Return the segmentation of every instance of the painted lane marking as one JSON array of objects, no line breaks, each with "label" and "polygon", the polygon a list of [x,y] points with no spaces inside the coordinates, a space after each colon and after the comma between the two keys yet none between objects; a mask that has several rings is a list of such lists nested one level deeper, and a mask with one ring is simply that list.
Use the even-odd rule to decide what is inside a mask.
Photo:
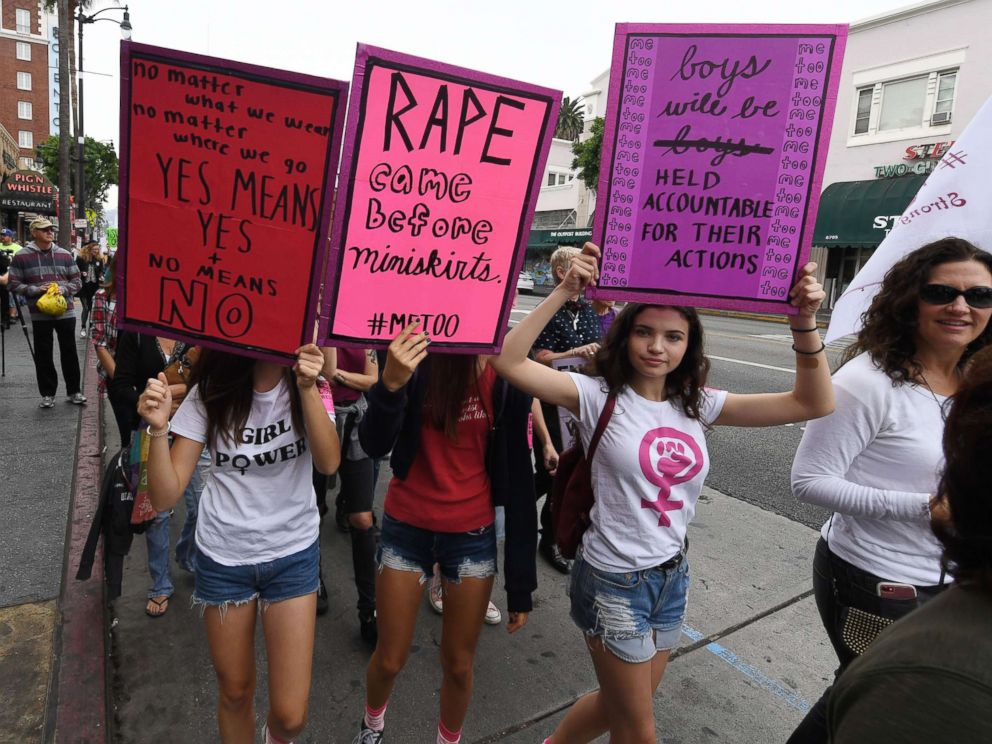
[{"label": "painted lane marking", "polygon": [[[778,697],[791,707],[802,713],[809,712],[811,704],[795,691],[786,685],[766,675],[756,668],[742,661],[737,655],[718,643],[712,642],[705,646],[706,650],[713,654],[731,666],[760,687],[770,692]],[[704,634],[685,624],[682,628],[682,633],[695,642],[704,638]]]},{"label": "painted lane marking", "polygon": [[787,368],[763,364],[761,363],[747,361],[707,354],[709,359],[749,366],[795,374],[795,370]]}]

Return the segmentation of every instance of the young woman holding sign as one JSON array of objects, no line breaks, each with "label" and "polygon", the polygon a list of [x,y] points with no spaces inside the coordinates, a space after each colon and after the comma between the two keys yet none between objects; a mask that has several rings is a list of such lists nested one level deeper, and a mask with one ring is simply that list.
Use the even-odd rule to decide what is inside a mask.
[{"label": "young woman holding sign", "polygon": [[816,330],[815,313],[825,294],[812,275],[816,265],[806,265],[789,297],[800,313],[791,319],[798,368],[792,392],[742,395],[704,388],[709,365],[703,351],[702,328],[694,308],[629,303],[616,319],[591,365],[595,376],[555,371],[526,357],[537,335],[564,302],[597,280],[599,248],[587,243],[560,285],[506,337],[502,354],[491,362],[499,374],[515,386],[574,414],[586,450],[609,396],[616,396],[616,406],[591,464],[595,505],[570,577],[571,617],[584,633],[601,688],[577,701],[548,742],[589,742],[609,730],[613,744],[656,741],[652,697],[680,635],[689,584],[686,531],[709,468],[704,432],[713,425],[772,426],[818,418],[832,411],[833,401],[825,349]]},{"label": "young woman holding sign", "polygon": [[[149,489],[154,508],[167,511],[179,500],[206,444],[213,455],[211,476],[201,498],[196,535],[198,554],[193,602],[204,606],[207,635],[220,690],[218,721],[223,742],[254,742],[254,687],[256,678],[254,644],[256,617],[261,607],[268,662],[270,708],[266,726],[266,743],[289,741],[303,730],[307,715],[313,652],[319,553],[317,541],[319,520],[311,476],[311,462],[322,472],[333,473],[339,465],[340,449],[334,424],[315,385],[324,360],[319,348],[311,343],[298,349],[294,369],[205,348],[194,367],[193,386],[170,423],[171,395],[163,374],[149,380],[137,406],[152,438],[148,462]],[[170,450],[167,437],[171,430],[175,440]]]},{"label": "young woman holding sign", "polygon": [[396,679],[408,657],[423,592],[431,580],[434,562],[439,563],[444,596],[441,648],[442,678],[437,743],[458,744],[472,692],[474,655],[497,570],[495,505],[506,506],[505,572],[510,634],[523,627],[532,608],[531,593],[536,587],[536,514],[531,457],[526,435],[532,398],[499,380],[485,357],[444,355],[428,357],[429,338],[410,325],[390,344],[382,377],[369,391],[367,412],[359,427],[361,446],[373,458],[392,451],[391,464],[394,476],[386,493],[378,559],[377,596],[378,644],[368,666],[365,712],[356,744],[378,744],[383,738],[385,710]]}]

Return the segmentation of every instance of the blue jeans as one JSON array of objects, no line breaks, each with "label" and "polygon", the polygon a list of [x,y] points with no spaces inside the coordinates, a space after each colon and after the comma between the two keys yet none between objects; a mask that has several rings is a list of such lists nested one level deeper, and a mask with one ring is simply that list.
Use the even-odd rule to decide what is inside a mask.
[{"label": "blue jeans", "polygon": [[171,577],[169,561],[170,523],[171,511],[166,511],[158,514],[145,531],[148,566],[152,584],[147,593],[148,598],[165,596],[170,597],[173,593],[174,589]]},{"label": "blue jeans", "polygon": [[183,494],[186,512],[185,519],[176,548],[175,557],[178,564],[181,568],[189,572],[195,572],[197,553],[195,537],[199,500],[209,472],[211,456],[209,451],[205,446]]},{"label": "blue jeans", "polygon": [[263,563],[229,566],[216,562],[205,553],[200,553],[193,598],[194,604],[204,606],[217,606],[223,610],[230,605],[240,606],[258,598],[263,609],[269,604],[315,593],[318,588],[319,563],[320,559],[319,540],[315,540],[310,546],[296,553]]},{"label": "blue jeans", "polygon": [[387,567],[395,570],[421,573],[421,584],[425,583],[433,577],[433,565],[437,563],[443,578],[452,583],[459,584],[462,578],[488,579],[496,574],[497,545],[494,525],[490,524],[477,530],[461,533],[443,533],[422,529],[393,518],[384,513],[377,562],[380,569]]}]

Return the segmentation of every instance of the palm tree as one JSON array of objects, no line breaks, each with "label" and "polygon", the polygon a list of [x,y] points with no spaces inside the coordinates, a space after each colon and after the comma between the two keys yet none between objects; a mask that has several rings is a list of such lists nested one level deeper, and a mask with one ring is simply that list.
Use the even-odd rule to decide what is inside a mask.
[{"label": "palm tree", "polygon": [[566,95],[562,102],[555,132],[555,138],[577,141],[584,128],[584,114],[580,99],[571,99]]}]

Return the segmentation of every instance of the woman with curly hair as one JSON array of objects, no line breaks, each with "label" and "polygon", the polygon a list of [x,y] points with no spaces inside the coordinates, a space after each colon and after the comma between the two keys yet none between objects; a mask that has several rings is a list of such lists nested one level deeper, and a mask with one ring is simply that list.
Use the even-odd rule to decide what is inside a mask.
[{"label": "woman with curly hair", "polygon": [[[832,417],[808,424],[792,467],[792,488],[798,500],[830,509],[833,513],[822,529],[813,560],[814,593],[821,619],[840,662],[837,675],[866,647],[881,628],[937,595],[948,583],[941,562],[941,548],[931,531],[931,517],[940,510],[931,506],[943,460],[941,443],[948,398],[956,393],[968,358],[992,339],[992,256],[963,239],[948,237],[919,248],[891,267],[865,316],[862,328],[833,378],[837,407]],[[827,742],[826,712],[829,687],[790,738],[790,743]]]},{"label": "woman with curly hair", "polygon": [[569,297],[579,294],[597,277],[598,247],[587,243],[553,293],[508,334],[501,355],[492,362],[497,372],[512,385],[551,404],[568,408],[578,421],[578,434],[587,453],[601,417],[607,423],[590,465],[595,502],[570,578],[571,617],[584,634],[601,688],[578,700],[547,742],[589,742],[609,730],[615,744],[656,742],[652,698],[681,632],[689,581],[686,532],[710,465],[704,433],[711,425],[772,426],[808,420],[830,413],[833,405],[828,365],[813,317],[825,294],[812,275],[816,265],[806,265],[789,297],[799,311],[791,320],[797,364],[794,390],[782,393],[742,395],[705,388],[709,364],[704,354],[702,326],[694,308],[630,303],[614,321],[604,343],[592,359],[592,376],[556,371],[526,356],[539,332]]}]

